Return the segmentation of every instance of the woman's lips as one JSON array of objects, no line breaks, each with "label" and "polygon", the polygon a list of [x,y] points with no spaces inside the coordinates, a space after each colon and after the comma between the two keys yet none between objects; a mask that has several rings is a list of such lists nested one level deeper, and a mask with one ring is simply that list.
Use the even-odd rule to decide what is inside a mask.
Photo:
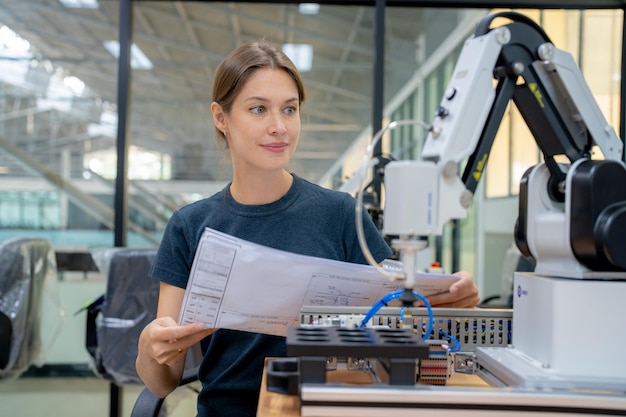
[{"label": "woman's lips", "polygon": [[288,146],[288,144],[286,143],[272,143],[270,144],[262,145],[263,148],[271,152],[279,153],[284,151]]}]

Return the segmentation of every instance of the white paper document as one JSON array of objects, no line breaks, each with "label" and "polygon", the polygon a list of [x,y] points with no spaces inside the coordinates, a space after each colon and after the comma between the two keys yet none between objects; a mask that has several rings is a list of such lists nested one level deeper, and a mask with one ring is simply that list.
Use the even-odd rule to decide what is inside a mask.
[{"label": "white paper document", "polygon": [[[203,321],[209,328],[225,328],[285,336],[287,327],[299,325],[301,306],[371,306],[385,295],[403,287],[401,282],[392,282],[371,266],[337,261],[295,254],[270,248],[233,237],[208,228],[203,233],[196,252],[183,302],[179,323],[184,324]],[[444,292],[460,277],[452,275],[418,273],[416,279],[415,290],[425,296]]]}]

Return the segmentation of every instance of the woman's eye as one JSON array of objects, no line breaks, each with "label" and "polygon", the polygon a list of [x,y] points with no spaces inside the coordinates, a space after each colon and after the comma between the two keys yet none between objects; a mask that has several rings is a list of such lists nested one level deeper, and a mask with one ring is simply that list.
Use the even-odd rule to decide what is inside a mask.
[{"label": "woman's eye", "polygon": [[256,107],[252,107],[250,110],[252,113],[259,114],[263,113],[264,109],[264,107],[262,106],[255,106]]},{"label": "woman's eye", "polygon": [[285,113],[288,115],[292,115],[296,113],[297,111],[296,107],[290,106],[285,109]]}]

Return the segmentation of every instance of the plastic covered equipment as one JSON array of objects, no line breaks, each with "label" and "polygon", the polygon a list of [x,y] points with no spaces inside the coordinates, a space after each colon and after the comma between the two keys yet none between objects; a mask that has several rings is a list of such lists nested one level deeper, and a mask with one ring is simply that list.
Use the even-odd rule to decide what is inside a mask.
[{"label": "plastic covered equipment", "polygon": [[95,370],[100,376],[117,384],[143,384],[135,369],[139,335],[145,326],[156,317],[159,287],[160,282],[147,276],[156,253],[156,249],[111,248],[106,250],[93,251],[92,255],[97,266],[107,277],[107,287],[104,295],[87,307],[87,334],[86,347],[93,359]]},{"label": "plastic covered equipment", "polygon": [[43,366],[48,349],[58,334],[66,314],[60,304],[57,283],[57,272],[55,255],[51,243],[47,240],[35,238],[13,238],[0,243],[0,379],[14,378],[20,376],[32,365]]}]

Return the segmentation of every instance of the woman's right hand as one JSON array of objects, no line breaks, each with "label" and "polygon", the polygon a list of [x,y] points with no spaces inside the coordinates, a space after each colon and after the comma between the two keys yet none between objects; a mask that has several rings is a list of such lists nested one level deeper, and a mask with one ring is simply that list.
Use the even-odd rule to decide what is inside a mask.
[{"label": "woman's right hand", "polygon": [[179,316],[180,310],[186,289],[161,282],[157,312],[157,318],[150,322],[141,332],[138,343],[138,353],[136,363],[136,369],[141,379],[151,392],[160,398],[164,398],[177,387],[184,370],[186,353],[189,348],[196,344],[216,330],[207,328],[203,323],[196,323],[180,326],[175,319]]},{"label": "woman's right hand", "polygon": [[168,316],[163,316],[155,319],[144,328],[139,339],[138,349],[147,357],[161,365],[171,366],[183,360],[188,349],[215,331],[216,329],[207,328],[203,323],[195,323],[179,326],[177,322]]}]

